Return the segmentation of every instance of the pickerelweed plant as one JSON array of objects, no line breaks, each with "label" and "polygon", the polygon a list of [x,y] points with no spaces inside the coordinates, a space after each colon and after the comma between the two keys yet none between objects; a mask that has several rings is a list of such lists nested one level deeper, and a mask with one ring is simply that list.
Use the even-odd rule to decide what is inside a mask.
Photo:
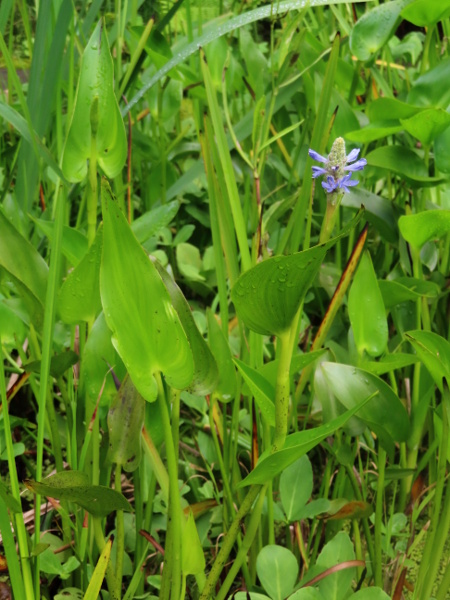
[{"label": "pickerelweed plant", "polygon": [[[0,596],[8,584],[16,600],[60,599],[239,600],[329,600],[446,599],[450,582],[448,555],[450,488],[448,481],[449,413],[448,279],[450,256],[450,121],[448,83],[450,79],[450,1],[267,0],[254,9],[239,1],[0,1],[0,477],[0,539],[10,572],[1,574]],[[355,185],[367,160],[363,183]]]},{"label": "pickerelweed plant", "polygon": [[359,181],[352,178],[352,173],[363,170],[367,163],[365,158],[357,160],[360,150],[356,148],[346,155],[345,141],[339,136],[334,142],[327,158],[323,156],[311,149],[309,151],[309,156],[313,159],[324,164],[325,167],[313,166],[312,169],[313,178],[323,177],[325,178],[321,183],[327,194],[327,206],[325,216],[320,234],[320,242],[324,244],[330,237],[335,225],[339,207],[344,193],[349,192],[349,189],[357,185]]}]

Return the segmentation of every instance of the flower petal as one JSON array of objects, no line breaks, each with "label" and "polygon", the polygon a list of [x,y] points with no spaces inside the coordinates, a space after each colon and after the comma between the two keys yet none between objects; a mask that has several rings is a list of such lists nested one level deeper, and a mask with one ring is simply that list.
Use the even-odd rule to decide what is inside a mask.
[{"label": "flower petal", "polygon": [[311,149],[309,149],[308,153],[311,158],[319,162],[326,163],[328,162],[328,158],[324,157],[313,150]]},{"label": "flower petal", "polygon": [[367,164],[367,161],[364,157],[351,165],[344,166],[344,170],[347,171],[353,172],[363,170],[364,168]]},{"label": "flower petal", "polygon": [[357,159],[358,155],[359,155],[360,149],[353,149],[346,158],[346,161],[347,163],[352,162]]},{"label": "flower petal", "polygon": [[327,170],[321,167],[316,166],[312,166],[312,177],[315,178],[322,175],[327,175]]},{"label": "flower petal", "polygon": [[322,187],[329,193],[331,193],[335,191],[339,186],[339,181],[336,181],[333,177],[329,176],[328,176],[326,181],[322,181]]}]

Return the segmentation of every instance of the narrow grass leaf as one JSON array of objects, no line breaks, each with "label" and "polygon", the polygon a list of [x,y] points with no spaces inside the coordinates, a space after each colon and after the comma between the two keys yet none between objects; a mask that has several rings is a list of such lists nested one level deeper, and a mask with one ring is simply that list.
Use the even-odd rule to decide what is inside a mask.
[{"label": "narrow grass leaf", "polygon": [[95,600],[99,597],[102,584],[106,574],[106,572],[110,558],[113,540],[110,536],[104,547],[98,560],[85,594],[83,600]]},{"label": "narrow grass leaf", "polygon": [[253,396],[254,396],[256,403],[267,423],[272,426],[275,426],[275,404],[274,406],[275,391],[274,387],[265,379],[263,375],[243,362],[235,358],[234,361],[240,371],[243,378],[249,387]]}]

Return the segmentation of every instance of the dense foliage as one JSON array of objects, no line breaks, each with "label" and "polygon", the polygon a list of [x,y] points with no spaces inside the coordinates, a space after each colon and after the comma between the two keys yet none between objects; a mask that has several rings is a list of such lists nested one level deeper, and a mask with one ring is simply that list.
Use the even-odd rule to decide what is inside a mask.
[{"label": "dense foliage", "polygon": [[0,398],[0,527],[5,567],[0,593],[17,600],[110,598],[323,600],[446,599],[450,590],[450,487],[448,481],[450,398],[449,285],[450,215],[450,0],[309,0],[259,1],[141,0],[2,0],[0,7]]}]

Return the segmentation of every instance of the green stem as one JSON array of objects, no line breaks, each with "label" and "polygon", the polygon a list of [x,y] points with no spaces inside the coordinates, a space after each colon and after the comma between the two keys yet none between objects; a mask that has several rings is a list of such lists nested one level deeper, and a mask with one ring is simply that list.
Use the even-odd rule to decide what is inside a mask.
[{"label": "green stem", "polygon": [[291,331],[290,329],[277,337],[280,344],[280,350],[276,385],[275,400],[275,434],[272,446],[272,453],[280,450],[283,446],[287,435],[288,427],[289,401],[290,384],[289,375],[292,351],[291,340]]},{"label": "green stem", "polygon": [[241,566],[245,560],[250,549],[257,531],[260,524],[261,515],[265,496],[267,488],[267,483],[262,489],[258,499],[254,507],[242,544],[223,583],[216,597],[216,600],[225,600],[227,593],[235,580]]},{"label": "green stem", "polygon": [[382,550],[382,532],[383,510],[385,473],[386,459],[386,451],[379,444],[378,453],[378,479],[376,499],[375,518],[375,532],[374,536],[375,556],[374,574],[376,586],[383,588]]},{"label": "green stem", "polygon": [[[2,341],[0,335],[0,356],[1,360],[0,371],[0,392],[2,404],[2,413],[4,424],[4,434],[7,453],[9,474],[11,483],[12,494],[16,501],[20,504],[20,491],[13,448],[7,398],[3,356],[3,350]],[[25,592],[25,600],[33,600],[38,597],[34,592],[27,533],[22,512],[17,512],[14,518],[21,565],[21,575],[23,579],[23,585]],[[3,538],[7,539],[5,533]]]},{"label": "green stem", "polygon": [[432,517],[418,575],[414,598],[418,600],[431,597],[432,590],[439,567],[442,554],[448,535],[450,524],[450,486],[447,485],[442,515],[440,514],[446,479],[447,458],[449,435],[448,410],[450,406],[450,392],[445,388],[442,400],[442,435],[439,454],[438,475]]},{"label": "green stem", "polygon": [[233,546],[240,528],[240,522],[248,513],[251,509],[255,500],[262,489],[262,485],[253,485],[250,489],[242,503],[226,535],[221,548],[216,558],[203,589],[200,600],[208,600],[215,596],[215,587],[224,566],[228,558]]},{"label": "green stem", "polygon": [[178,464],[175,451],[168,407],[161,380],[159,373],[157,378],[159,387],[158,400],[162,419],[165,441],[168,474],[169,476],[169,498],[167,532],[166,549],[166,556],[161,585],[161,598],[171,598],[171,600],[179,600],[181,591],[181,531],[182,527],[181,514],[181,507],[178,483]]},{"label": "green stem", "polygon": [[[123,510],[118,510],[116,517],[116,531],[117,533],[115,541],[116,545],[116,557],[115,580],[115,592],[118,599],[121,599],[124,553],[124,537],[125,533],[124,528],[124,515]],[[121,466],[116,464],[115,475],[115,490],[121,493]]]}]

